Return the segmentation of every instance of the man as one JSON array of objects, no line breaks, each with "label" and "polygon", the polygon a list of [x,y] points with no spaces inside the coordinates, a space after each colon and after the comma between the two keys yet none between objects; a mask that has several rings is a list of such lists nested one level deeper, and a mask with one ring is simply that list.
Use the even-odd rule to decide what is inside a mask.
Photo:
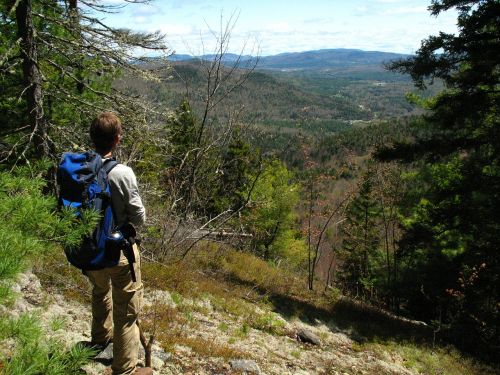
[{"label": "man", "polygon": [[[129,262],[122,252],[118,266],[92,271],[84,271],[93,286],[92,293],[92,345],[98,348],[105,348],[109,342],[113,341],[113,362],[111,367],[113,375],[131,374],[138,375],[147,375],[152,374],[152,368],[136,368],[140,338],[137,323],[141,303],[143,287],[140,270],[140,256],[137,246],[133,245],[136,262],[133,264],[137,281],[133,282]],[[132,169],[119,163],[109,172],[108,177],[116,227],[126,224],[141,225],[145,222],[145,210],[139,194],[136,178]],[[121,140],[123,132],[120,119],[112,112],[104,112],[95,118],[90,127],[90,136],[95,146],[95,150],[101,155],[104,160],[112,157]]]}]

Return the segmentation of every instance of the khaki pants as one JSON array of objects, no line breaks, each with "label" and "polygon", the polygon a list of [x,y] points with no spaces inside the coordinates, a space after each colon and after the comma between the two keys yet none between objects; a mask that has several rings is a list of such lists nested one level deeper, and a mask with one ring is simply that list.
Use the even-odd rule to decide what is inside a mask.
[{"label": "khaki pants", "polygon": [[136,262],[134,266],[137,281],[133,283],[127,259],[122,254],[118,265],[100,270],[85,272],[93,286],[92,293],[92,342],[103,343],[113,340],[113,357],[112,370],[114,375],[131,374],[135,371],[137,360],[140,339],[137,321],[142,302],[143,285],[141,279],[139,250],[134,244],[134,250]]}]

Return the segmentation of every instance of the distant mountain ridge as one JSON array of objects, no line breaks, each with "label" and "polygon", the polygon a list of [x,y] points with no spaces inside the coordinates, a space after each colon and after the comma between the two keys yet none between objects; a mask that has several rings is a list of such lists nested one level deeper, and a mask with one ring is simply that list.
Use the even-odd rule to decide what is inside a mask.
[{"label": "distant mountain ridge", "polygon": [[[323,49],[301,52],[288,52],[270,56],[259,57],[257,69],[280,70],[313,70],[335,68],[333,69],[357,66],[380,66],[384,63],[396,59],[408,57],[409,55],[395,53],[375,51],[365,51],[357,49]],[[223,62],[227,64],[234,63],[239,57],[242,64],[246,64],[255,59],[255,57],[247,55],[241,56],[228,53],[223,58]],[[188,55],[172,55],[171,61],[185,61],[201,59],[204,60],[209,60],[213,59],[214,55],[205,55],[196,57]]]}]

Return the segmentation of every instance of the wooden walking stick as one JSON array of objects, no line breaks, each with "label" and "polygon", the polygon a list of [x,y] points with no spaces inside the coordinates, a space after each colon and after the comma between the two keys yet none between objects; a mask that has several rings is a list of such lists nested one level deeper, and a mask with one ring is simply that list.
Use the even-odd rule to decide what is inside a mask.
[{"label": "wooden walking stick", "polygon": [[145,351],[145,367],[152,367],[152,346],[154,339],[154,335],[152,334],[149,339],[149,342],[146,338],[143,331],[142,330],[139,320],[137,320],[137,325],[139,330],[140,338],[141,343]]},{"label": "wooden walking stick", "polygon": [[[154,337],[156,330],[156,302],[154,305],[155,307],[154,322],[153,333],[150,335],[149,342],[146,338],[142,329],[139,319],[137,319],[136,323],[139,331],[140,339],[142,345],[145,351],[145,367],[152,367],[152,345],[154,341]],[[137,246],[141,246],[141,241],[135,239],[135,230],[132,225],[132,228],[134,231],[133,236],[131,236],[132,241],[130,242],[136,244]],[[135,279],[135,273],[132,265],[131,268],[132,277]]]}]

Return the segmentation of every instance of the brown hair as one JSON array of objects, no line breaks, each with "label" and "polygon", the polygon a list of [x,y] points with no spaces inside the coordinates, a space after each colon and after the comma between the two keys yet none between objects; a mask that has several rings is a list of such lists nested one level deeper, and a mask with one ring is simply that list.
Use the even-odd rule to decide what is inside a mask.
[{"label": "brown hair", "polygon": [[122,125],[120,120],[117,115],[112,112],[103,112],[96,117],[93,121],[90,128],[90,136],[94,144],[97,151],[102,154],[112,151],[112,150],[116,137],[122,135]]}]

